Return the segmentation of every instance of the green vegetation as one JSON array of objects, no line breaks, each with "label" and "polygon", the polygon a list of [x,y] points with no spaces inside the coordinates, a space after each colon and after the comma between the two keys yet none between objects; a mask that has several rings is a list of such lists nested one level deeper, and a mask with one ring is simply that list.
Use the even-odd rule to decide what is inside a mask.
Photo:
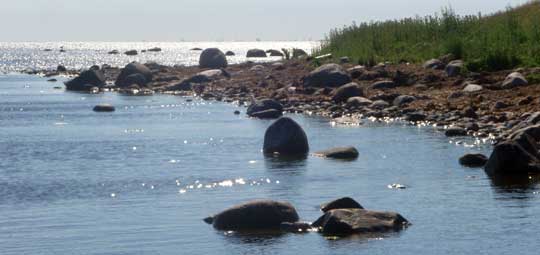
[{"label": "green vegetation", "polygon": [[540,1],[533,1],[527,4],[486,16],[481,14],[464,16],[457,15],[451,8],[444,9],[440,15],[410,18],[397,20],[356,24],[331,31],[320,47],[314,54],[322,54],[331,53],[336,57],[347,56],[361,64],[370,64],[383,61],[399,62],[404,61],[417,63],[451,53],[456,57],[466,61],[468,69],[474,71],[484,70],[489,71],[507,69],[519,66],[540,66]]}]

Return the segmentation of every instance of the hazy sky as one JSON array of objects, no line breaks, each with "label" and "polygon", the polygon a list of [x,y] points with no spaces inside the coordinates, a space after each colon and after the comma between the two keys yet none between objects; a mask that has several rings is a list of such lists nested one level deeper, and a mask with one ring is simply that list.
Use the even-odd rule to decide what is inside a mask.
[{"label": "hazy sky", "polygon": [[381,20],[430,14],[440,11],[441,7],[452,6],[459,14],[488,13],[526,2],[525,0],[348,0],[159,0],[0,0],[0,23],[2,27],[0,34],[0,41],[177,41],[254,40],[258,37],[262,40],[320,40],[331,28],[340,27],[356,22],[375,20]]}]

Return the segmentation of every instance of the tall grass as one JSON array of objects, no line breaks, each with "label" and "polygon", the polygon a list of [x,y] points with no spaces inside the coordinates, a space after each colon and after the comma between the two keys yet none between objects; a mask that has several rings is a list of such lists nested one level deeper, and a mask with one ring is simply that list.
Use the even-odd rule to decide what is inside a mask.
[{"label": "tall grass", "polygon": [[361,64],[385,61],[398,62],[402,61],[413,62],[420,62],[447,54],[451,54],[466,61],[468,68],[474,71],[507,69],[522,65],[527,66],[540,65],[540,1],[533,1],[527,4],[486,16],[481,14],[461,16],[457,14],[450,8],[443,9],[441,13],[436,15],[378,22],[366,22],[332,30],[322,43],[320,48],[315,50],[315,54],[323,54],[332,53],[335,57],[348,56]]}]

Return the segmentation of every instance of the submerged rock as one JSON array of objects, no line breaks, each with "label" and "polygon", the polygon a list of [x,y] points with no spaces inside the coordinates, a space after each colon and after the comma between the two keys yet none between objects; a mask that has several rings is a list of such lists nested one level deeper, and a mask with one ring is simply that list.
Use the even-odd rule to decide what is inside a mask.
[{"label": "submerged rock", "polygon": [[225,54],[220,50],[216,48],[209,48],[202,51],[202,52],[199,59],[199,67],[202,68],[210,68],[214,69],[221,68],[226,68],[228,64],[227,61]]},{"label": "submerged rock", "polygon": [[341,236],[355,234],[359,234],[382,233],[390,231],[398,231],[406,227],[409,223],[404,217],[397,213],[393,212],[386,212],[372,211],[361,209],[335,209],[327,212],[312,224],[313,227],[319,228],[321,233],[328,235],[336,235]]},{"label": "submerged rock", "polygon": [[260,230],[279,229],[282,223],[288,222],[291,223],[297,222],[299,219],[298,215],[294,207],[290,203],[268,200],[259,200],[237,205],[211,217],[204,219],[205,222],[213,225],[213,227],[219,230]]},{"label": "submerged rock", "polygon": [[82,72],[79,76],[69,81],[65,82],[66,88],[67,90],[80,91],[90,91],[91,87],[95,87],[102,88],[106,83],[106,79],[104,75],[101,71],[97,70],[88,70]]},{"label": "submerged rock", "polygon": [[338,147],[316,152],[314,154],[317,156],[329,158],[340,159],[354,159],[358,158],[359,154],[359,153],[356,148],[355,148],[351,146],[347,147]]},{"label": "submerged rock", "polygon": [[[136,84],[143,86],[147,84],[148,82],[152,81],[153,75],[151,70],[146,66],[137,62],[133,62],[128,64],[124,67],[115,81],[115,85],[119,87],[126,87],[134,84],[133,82],[137,82]],[[128,79],[129,76],[135,74],[141,74],[137,76],[132,76]],[[143,82],[143,76],[144,78],[144,84],[138,84]]]},{"label": "submerged rock", "polygon": [[459,163],[464,166],[471,167],[482,167],[487,163],[488,159],[485,155],[481,154],[466,154],[459,159]]},{"label": "submerged rock", "polygon": [[115,111],[115,107],[113,105],[109,104],[98,104],[100,105],[96,105],[93,109],[93,111],[98,112],[111,112]]},{"label": "submerged rock", "polygon": [[138,55],[138,54],[137,50],[129,50],[123,53],[126,55],[131,56]]},{"label": "submerged rock", "polygon": [[303,82],[305,87],[338,87],[342,85],[346,84],[352,81],[348,74],[340,65],[336,64],[326,64],[321,66],[313,71],[304,78]]},{"label": "submerged rock", "polygon": [[298,156],[307,155],[309,148],[307,137],[303,129],[293,120],[287,117],[282,117],[275,122],[266,130],[264,139],[263,152],[266,154],[274,154],[276,153],[283,156]]},{"label": "submerged rock", "polygon": [[344,197],[339,199],[329,202],[325,204],[321,205],[321,211],[325,212],[325,213],[331,210],[338,209],[364,209],[358,202],[353,199],[349,197]]},{"label": "submerged rock", "polygon": [[458,127],[450,127],[452,128],[448,128],[445,132],[445,135],[448,137],[462,136],[466,136],[467,135],[467,131],[465,129]]}]

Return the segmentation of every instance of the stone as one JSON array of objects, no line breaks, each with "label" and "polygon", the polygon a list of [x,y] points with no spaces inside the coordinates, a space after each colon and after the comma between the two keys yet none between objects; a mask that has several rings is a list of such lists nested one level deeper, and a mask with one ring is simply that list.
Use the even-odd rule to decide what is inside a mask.
[{"label": "stone", "polygon": [[462,60],[453,60],[455,61],[451,61],[445,68],[445,71],[448,77],[454,77],[459,75],[463,69],[464,63]]},{"label": "stone", "polygon": [[282,111],[281,111],[274,109],[267,109],[269,110],[265,110],[252,113],[250,116],[251,117],[262,119],[275,119],[280,117],[283,115]]},{"label": "stone", "polygon": [[517,72],[513,72],[506,77],[502,84],[502,88],[505,89],[509,89],[521,86],[525,86],[528,85],[528,81],[526,79],[521,73]]},{"label": "stone", "polygon": [[458,127],[450,127],[445,131],[445,135],[448,137],[462,136],[466,136],[467,135],[467,131],[465,129]]},{"label": "stone", "polygon": [[248,58],[266,58],[267,56],[265,51],[260,49],[251,49],[247,51],[246,56]]},{"label": "stone", "polygon": [[228,51],[224,54],[227,56],[235,56],[235,53],[231,51]]},{"label": "stone", "polygon": [[370,108],[377,109],[381,110],[386,108],[390,106],[391,105],[387,102],[383,100],[375,100],[370,106]]},{"label": "stone", "polygon": [[126,55],[131,56],[139,55],[138,54],[137,50],[130,50],[123,53]]},{"label": "stone", "polygon": [[115,55],[121,53],[117,50],[111,50],[113,51],[109,51],[108,54]]},{"label": "stone", "polygon": [[348,69],[347,70],[347,71],[353,79],[357,79],[358,78],[365,72],[366,72],[366,68],[365,67],[361,65],[357,65],[357,66],[352,67]]},{"label": "stone", "polygon": [[335,209],[327,212],[311,225],[320,229],[320,232],[326,235],[331,235],[344,236],[354,234],[369,234],[382,233],[392,231],[398,231],[409,225],[409,223],[404,217],[397,213],[393,212],[386,212],[372,211],[361,209]]},{"label": "stone", "polygon": [[293,48],[292,53],[292,58],[295,59],[306,56],[308,56],[308,53],[302,49],[297,48]]},{"label": "stone", "polygon": [[438,59],[432,59],[427,61],[423,64],[423,68],[428,69],[443,69],[444,67],[444,63]]},{"label": "stone", "polygon": [[350,77],[347,73],[339,64],[326,64],[319,67],[303,78],[303,83],[305,87],[338,87],[351,82],[352,81]]},{"label": "stone", "polygon": [[481,154],[467,154],[459,158],[459,163],[464,166],[471,167],[482,167],[487,163],[488,159],[485,155]]},{"label": "stone", "polygon": [[81,72],[79,76],[69,81],[65,82],[66,88],[67,90],[80,91],[89,91],[93,87],[97,87],[102,88],[106,83],[106,79],[104,75],[101,71],[97,70],[89,70]]},{"label": "stone", "polygon": [[247,116],[255,117],[251,116],[257,112],[259,112],[273,109],[274,110],[281,112],[283,112],[283,106],[278,101],[271,99],[264,99],[262,100],[258,100],[252,103],[248,108],[246,112]]},{"label": "stone", "polygon": [[411,112],[406,114],[405,119],[407,121],[414,122],[418,122],[423,121],[428,117],[424,114],[419,112]]},{"label": "stone", "polygon": [[364,95],[363,90],[357,83],[352,82],[347,84],[346,84],[339,87],[334,90],[331,95],[332,96],[332,100],[339,103],[340,102],[344,102],[351,97],[362,96]]},{"label": "stone", "polygon": [[366,98],[358,96],[354,97],[351,97],[347,99],[346,104],[349,107],[357,107],[368,106],[372,106],[373,104],[374,103],[370,100]]},{"label": "stone", "polygon": [[147,49],[148,52],[161,52],[162,50],[162,49],[158,47],[154,47],[154,48]]},{"label": "stone", "polygon": [[404,105],[412,102],[416,100],[417,99],[413,96],[405,95],[401,95],[397,97],[393,100],[393,105],[399,107],[403,106]]},{"label": "stone", "polygon": [[306,134],[299,124],[290,118],[286,117],[282,117],[268,127],[265,133],[264,139],[263,152],[266,154],[278,154],[284,156],[301,156],[306,155],[309,151],[309,146]]},{"label": "stone", "polygon": [[122,69],[115,82],[115,85],[119,87],[126,87],[132,85],[131,81],[126,79],[129,76],[133,74],[140,74],[144,76],[145,80],[145,84],[151,81],[152,81],[153,75],[152,71],[146,66],[137,62],[133,62],[128,64]]},{"label": "stone", "polygon": [[228,64],[227,61],[225,54],[220,50],[216,48],[209,48],[202,51],[202,52],[199,59],[199,67],[202,68],[210,68],[215,69],[222,68],[226,68]]},{"label": "stone", "polygon": [[58,65],[56,71],[59,72],[66,72],[67,70],[67,68],[66,67],[62,65]]},{"label": "stone", "polygon": [[383,81],[378,81],[373,83],[370,87],[372,89],[389,89],[394,88],[397,86],[395,82],[394,84],[394,81],[388,80],[381,80]]},{"label": "stone", "polygon": [[483,87],[479,85],[473,84],[469,84],[461,91],[468,93],[470,93],[479,92],[483,90]]},{"label": "stone", "polygon": [[321,210],[322,211],[326,213],[327,212],[336,209],[364,209],[358,202],[353,199],[349,197],[342,197],[344,198],[337,199],[327,203],[320,206]]},{"label": "stone", "polygon": [[135,74],[131,74],[126,77],[125,78],[123,82],[124,84],[128,84],[132,85],[135,84],[142,87],[145,86],[146,86],[147,82],[146,78],[143,74],[139,73],[133,73]]},{"label": "stone", "polygon": [[356,148],[355,148],[351,146],[347,147],[337,147],[329,149],[322,151],[315,152],[314,155],[316,156],[328,158],[339,159],[354,159],[358,158],[359,154],[359,153]]},{"label": "stone", "polygon": [[115,107],[113,105],[109,104],[97,104],[93,109],[93,111],[98,112],[113,112],[115,111]]},{"label": "stone", "polygon": [[345,56],[346,57],[341,57],[340,59],[340,63],[343,64],[350,63],[350,58]]},{"label": "stone", "polygon": [[526,137],[519,143],[515,140],[507,140],[496,145],[485,166],[486,173],[491,176],[496,175],[527,175],[530,173],[540,173],[540,161],[537,155],[537,151],[528,151],[526,147],[536,148],[535,142],[531,137],[525,134]]},{"label": "stone", "polygon": [[228,231],[249,230],[265,230],[280,229],[282,223],[293,223],[298,222],[299,218],[295,208],[290,203],[270,200],[258,200],[237,205],[223,211],[213,216],[204,219],[205,223],[212,224],[215,229]]},{"label": "stone", "polygon": [[281,51],[273,49],[269,49],[271,50],[268,50],[265,52],[269,54],[269,56],[278,57],[283,57],[284,55]]}]

